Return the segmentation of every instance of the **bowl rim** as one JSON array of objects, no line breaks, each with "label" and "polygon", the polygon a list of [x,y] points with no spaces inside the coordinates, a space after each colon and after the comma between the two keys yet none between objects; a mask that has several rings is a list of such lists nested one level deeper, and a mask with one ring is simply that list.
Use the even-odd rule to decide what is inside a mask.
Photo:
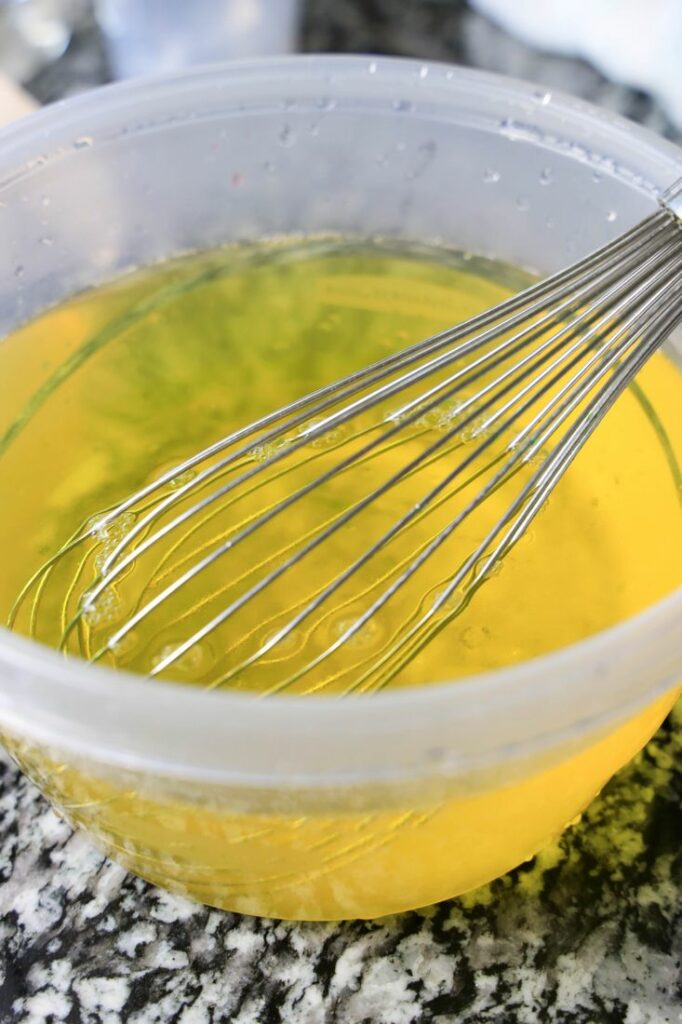
[{"label": "bowl rim", "polygon": [[[107,763],[150,768],[158,773],[253,784],[336,785],[372,779],[396,780],[425,773],[463,774],[585,736],[619,722],[672,687],[682,675],[682,588],[636,615],[579,642],[516,665],[452,681],[372,695],[355,702],[332,697],[272,696],[265,702],[250,694],[205,691],[173,683],[161,683],[75,661],[66,662],[58,653],[0,627],[0,719],[9,730]],[[475,96],[497,108],[537,111],[561,124],[565,134],[585,130],[603,144],[641,154],[658,169],[657,180],[630,176],[629,185],[654,197],[682,172],[682,151],[671,143],[613,113],[555,91],[539,93],[538,84],[434,62],[359,55],[298,55],[286,57],[237,61],[105,86],[29,115],[0,132],[0,198],[3,184],[34,155],[92,126],[92,118],[137,112],[163,95],[201,96],[202,90],[248,88],[250,82],[322,82],[327,95],[350,88],[372,95],[377,81],[383,91],[412,88],[420,79],[420,103],[434,101],[455,107],[458,98]],[[170,757],[161,732],[187,722],[189,715],[195,723],[194,738]],[[499,720],[497,729],[487,729],[490,708]],[[147,722],[131,732],[131,720],[136,715]],[[650,682],[644,686],[637,678],[646,668]],[[542,722],[527,722],[543,708]],[[224,763],[226,744],[232,743],[228,764]],[[205,751],[197,733],[206,729]],[[284,748],[276,749],[284,733],[288,736]]]}]

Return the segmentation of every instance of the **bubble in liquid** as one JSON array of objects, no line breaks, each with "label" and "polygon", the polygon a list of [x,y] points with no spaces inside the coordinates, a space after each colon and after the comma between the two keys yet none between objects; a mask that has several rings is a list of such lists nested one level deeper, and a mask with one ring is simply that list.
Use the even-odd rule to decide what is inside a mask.
[{"label": "bubble in liquid", "polygon": [[427,429],[438,429],[440,424],[441,414],[437,407],[426,412],[417,419],[416,424],[419,427]]},{"label": "bubble in liquid", "polygon": [[116,548],[116,544],[109,541],[101,545],[94,559],[94,566],[97,573],[99,576],[103,573],[108,560],[115,550]]},{"label": "bubble in liquid", "polygon": [[138,636],[135,630],[131,630],[115,642],[110,644],[109,648],[112,654],[116,657],[125,657],[133,653],[138,643]]},{"label": "bubble in liquid", "polygon": [[110,522],[107,528],[107,537],[111,539],[119,540],[130,530],[136,521],[136,515],[131,511],[126,511],[119,515]]},{"label": "bubble in liquid", "polygon": [[463,608],[465,601],[466,595],[464,591],[461,587],[456,588],[450,593],[448,593],[449,586],[441,587],[435,594],[431,606],[435,614],[444,616],[457,612]]},{"label": "bubble in liquid", "polygon": [[[276,642],[266,653],[262,655],[262,660],[274,660],[287,657],[300,650],[303,645],[305,638],[303,631],[299,629],[294,629]],[[260,641],[262,647],[274,640],[278,635],[279,631],[275,630],[264,634]]]},{"label": "bubble in liquid", "polygon": [[503,559],[499,558],[488,565],[488,556],[484,556],[476,562],[474,567],[476,578],[481,579],[486,579],[493,578],[499,575],[503,567]]},{"label": "bubble in liquid", "polygon": [[545,462],[548,457],[549,453],[546,448],[541,448],[536,451],[525,460],[529,466],[537,468],[541,467]]},{"label": "bubble in liquid", "polygon": [[459,639],[463,646],[470,650],[477,650],[491,638],[491,631],[487,626],[477,625],[473,625],[464,629],[460,635]]},{"label": "bubble in liquid", "polygon": [[[204,671],[210,664],[212,660],[212,653],[208,644],[203,641],[195,644],[183,653],[178,659],[168,666],[168,670],[188,674],[194,674],[200,671]],[[158,667],[180,647],[181,642],[165,644],[153,659],[152,663],[154,668]]]},{"label": "bubble in liquid", "polygon": [[454,422],[460,414],[465,404],[465,400],[453,401],[451,400],[435,407],[423,415],[418,421],[418,425],[441,431],[446,432],[452,428]]},{"label": "bubble in liquid", "polygon": [[121,611],[121,604],[119,596],[113,587],[109,587],[92,599],[85,593],[82,609],[82,617],[86,624],[92,628],[100,627],[112,624],[119,619]]},{"label": "bubble in liquid", "polygon": [[[347,429],[345,425],[339,424],[331,427],[319,436],[310,438],[309,442],[310,446],[316,449],[323,449],[332,447],[338,444],[347,435]],[[318,428],[322,422],[313,420],[309,425],[308,429],[313,430]]]},{"label": "bubble in liquid", "polygon": [[[381,639],[383,630],[375,615],[362,624],[359,629],[344,641],[344,645],[354,649],[368,649],[375,646]],[[332,641],[336,641],[357,623],[358,618],[344,617],[337,620],[331,627]]]},{"label": "bubble in liquid", "polygon": [[87,522],[88,532],[101,542],[120,540],[132,527],[137,519],[133,511],[126,511],[111,519],[101,515],[94,517]]},{"label": "bubble in liquid", "polygon": [[480,416],[467,425],[461,432],[460,437],[465,444],[484,439],[489,435],[489,429],[486,423],[486,417]]},{"label": "bubble in liquid", "polygon": [[254,461],[261,462],[265,462],[274,454],[274,450],[270,444],[263,444],[255,446],[249,450],[249,455]]},{"label": "bubble in liquid", "polygon": [[293,443],[293,439],[284,437],[267,442],[255,446],[249,450],[250,457],[255,461],[264,462],[272,458],[285,448]]},{"label": "bubble in liquid", "polygon": [[183,471],[169,481],[169,486],[173,489],[178,489],[190,482],[196,477],[196,470],[188,469]]}]

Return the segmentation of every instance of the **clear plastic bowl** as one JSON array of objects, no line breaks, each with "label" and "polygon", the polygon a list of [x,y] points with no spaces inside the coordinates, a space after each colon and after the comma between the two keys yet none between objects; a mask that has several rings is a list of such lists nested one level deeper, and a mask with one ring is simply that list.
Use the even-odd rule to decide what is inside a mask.
[{"label": "clear plastic bowl", "polygon": [[[610,776],[648,739],[673,701],[682,670],[681,591],[626,623],[536,660],[462,681],[355,700],[253,697],[144,681],[72,661],[8,632],[0,633],[0,720],[6,745],[52,800],[133,871],[209,903],[246,912],[291,918],[370,917],[439,900],[483,883],[530,856],[577,815]],[[682,173],[682,154],[668,143],[612,115],[533,86],[447,66],[360,57],[302,57],[203,69],[172,77],[110,87],[41,112],[3,133],[0,148],[0,336],[44,308],[86,287],[178,253],[266,235],[325,231],[441,241],[549,272],[608,240],[654,208],[657,194]]]}]

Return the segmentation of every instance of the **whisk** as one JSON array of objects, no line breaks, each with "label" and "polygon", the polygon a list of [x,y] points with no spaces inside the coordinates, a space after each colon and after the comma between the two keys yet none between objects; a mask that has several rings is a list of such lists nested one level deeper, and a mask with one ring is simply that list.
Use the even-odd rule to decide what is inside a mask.
[{"label": "whisk", "polygon": [[[269,666],[270,693],[298,684],[313,693],[345,678],[341,692],[371,691],[387,684],[462,610],[526,532],[575,457],[644,364],[682,320],[682,179],[661,196],[659,210],[588,257],[479,315],[398,352],[251,422],[187,459],[85,525],[30,580],[13,608],[12,623],[27,615],[33,633],[49,594],[49,581],[67,559],[74,566],[66,592],[59,597],[61,646],[96,661],[111,656],[153,676],[198,672],[206,686],[237,685],[249,674]],[[426,566],[442,570],[442,581],[426,595],[419,588]],[[313,496],[329,495],[324,514],[310,522],[305,513]],[[407,483],[424,488],[396,513],[395,497]],[[161,650],[137,642],[142,631],[167,638]],[[340,568],[325,557],[332,544],[346,559]],[[466,533],[474,517],[485,522],[483,536]],[[380,645],[365,642],[379,622],[383,623]],[[200,665],[207,642],[214,646],[210,667]],[[449,562],[454,537],[462,537],[456,562]],[[333,610],[336,632],[321,629]],[[236,557],[251,544],[247,568]],[[124,588],[127,608],[111,597]],[[338,661],[343,651],[352,651],[351,665]]]}]

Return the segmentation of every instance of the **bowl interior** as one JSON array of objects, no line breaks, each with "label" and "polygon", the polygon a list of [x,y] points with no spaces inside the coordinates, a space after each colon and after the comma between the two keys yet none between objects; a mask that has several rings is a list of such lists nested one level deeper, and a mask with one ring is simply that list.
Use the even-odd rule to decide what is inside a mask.
[{"label": "bowl interior", "polygon": [[[300,58],[195,71],[182,76],[116,86],[51,109],[6,132],[0,154],[0,335],[68,295],[143,265],[193,250],[280,234],[336,233],[437,242],[492,256],[541,272],[554,271],[610,239],[653,209],[657,194],[682,173],[682,157],[673,147],[623,121],[531,86],[442,66],[366,58]],[[307,699],[305,713],[291,699],[264,704],[157,684],[151,701],[146,683],[59,662],[57,655],[5,634],[0,643],[2,707],[26,728],[80,746],[89,743],[129,760],[147,755],[170,770],[228,771],[268,777],[269,771],[319,780],[321,765],[333,779],[348,769],[379,773],[437,764],[442,753],[456,748],[459,766],[487,756],[504,757],[525,744],[599,727],[673,684],[680,663],[674,631],[680,596],[629,624],[529,665],[463,683],[372,700],[372,710]],[[271,748],[286,719],[287,745]],[[186,730],[187,715],[195,716],[196,730]]]}]

